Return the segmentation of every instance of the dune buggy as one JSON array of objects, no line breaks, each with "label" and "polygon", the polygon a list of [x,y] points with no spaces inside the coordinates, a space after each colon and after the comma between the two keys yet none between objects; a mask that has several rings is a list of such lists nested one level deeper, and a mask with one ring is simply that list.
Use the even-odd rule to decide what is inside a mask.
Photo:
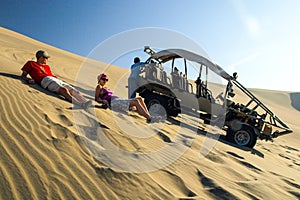
[{"label": "dune buggy", "polygon": [[[145,103],[149,109],[153,106],[160,105],[164,108],[167,115],[175,117],[181,113],[187,114],[201,118],[207,124],[215,125],[226,131],[226,139],[240,146],[254,147],[258,138],[263,139],[267,141],[282,135],[293,132],[290,128],[265,105],[241,84],[237,80],[237,73],[230,75],[219,66],[205,57],[183,49],[169,49],[156,52],[147,45],[143,50],[151,56],[146,61],[133,70],[128,80],[128,84],[129,98],[134,91],[144,98]],[[235,88],[239,88],[240,94],[247,97],[245,103],[238,103],[234,100],[236,95]],[[210,74],[218,75],[224,84],[221,84],[208,79]],[[213,91],[218,90],[217,94]]]}]

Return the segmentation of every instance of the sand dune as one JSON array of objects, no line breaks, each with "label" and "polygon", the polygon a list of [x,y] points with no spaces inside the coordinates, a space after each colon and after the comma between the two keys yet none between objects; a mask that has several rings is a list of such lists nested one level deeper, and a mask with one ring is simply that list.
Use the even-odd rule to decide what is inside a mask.
[{"label": "sand dune", "polygon": [[[210,133],[212,128],[195,118],[183,115],[175,119],[170,119],[165,122],[148,125],[145,120],[134,112],[127,113],[116,113],[110,110],[96,109],[89,113],[80,109],[72,109],[72,105],[57,95],[48,92],[37,85],[28,85],[19,80],[20,69],[27,60],[33,59],[35,50],[45,49],[52,55],[49,64],[59,77],[77,86],[87,98],[93,99],[93,91],[96,84],[96,74],[105,70],[110,74],[109,87],[116,88],[123,76],[129,70],[115,66],[108,67],[105,63],[90,60],[42,43],[0,27],[0,108],[1,112],[0,129],[0,199],[300,199],[300,143],[300,116],[299,93],[253,89],[252,91],[295,131],[294,133],[277,138],[274,142],[259,141],[254,149],[239,148],[225,141],[216,133]],[[125,96],[127,89],[118,87],[118,95]],[[82,77],[78,77],[78,70],[86,69]],[[178,151],[180,156],[176,160],[171,159]],[[150,154],[159,152],[163,155]],[[107,143],[104,139],[109,140],[111,144]],[[164,147],[168,151],[161,151]],[[87,67],[82,67],[83,62]]]}]

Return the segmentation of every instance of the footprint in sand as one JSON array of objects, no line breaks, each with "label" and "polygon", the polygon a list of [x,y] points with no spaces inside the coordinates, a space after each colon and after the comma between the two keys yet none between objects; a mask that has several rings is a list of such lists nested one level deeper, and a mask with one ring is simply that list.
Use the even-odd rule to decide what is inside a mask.
[{"label": "footprint in sand", "polygon": [[291,160],[291,158],[281,153],[280,152],[279,156],[288,160]]},{"label": "footprint in sand", "polygon": [[215,183],[214,182],[213,180],[207,177],[199,170],[198,169],[198,173],[197,173],[200,180],[200,182],[210,195],[211,196],[215,199],[239,199],[236,197],[232,194]]},{"label": "footprint in sand", "polygon": [[204,157],[206,158],[213,162],[223,164],[224,162],[224,161],[221,157],[216,154],[215,154],[212,152],[211,152]]},{"label": "footprint in sand", "polygon": [[177,197],[180,197],[177,199],[192,199],[196,198],[196,194],[187,186],[181,177],[167,170],[163,170],[159,171],[154,174],[150,175],[154,181],[167,190],[172,194]]},{"label": "footprint in sand", "polygon": [[69,126],[73,126],[73,122],[72,124],[71,120],[68,119],[64,114],[60,114],[59,116],[61,120],[62,120],[65,125]]},{"label": "footprint in sand", "polygon": [[34,94],[40,93],[38,91],[34,90],[28,90],[29,93],[36,93]]},{"label": "footprint in sand", "polygon": [[239,163],[248,168],[257,172],[262,172],[262,170],[247,162],[243,161],[239,161]]},{"label": "footprint in sand", "polygon": [[233,152],[228,151],[225,153],[227,153],[232,156],[239,159],[244,159],[244,157],[240,156]]},{"label": "footprint in sand", "polygon": [[170,138],[168,136],[161,132],[158,132],[157,134],[164,142],[171,143],[172,142]]},{"label": "footprint in sand", "polygon": [[287,150],[292,151],[299,152],[300,150],[296,149],[292,147],[287,146],[285,145],[286,146],[280,145],[281,147]]},{"label": "footprint in sand", "polygon": [[291,181],[290,181],[286,179],[282,179],[283,181],[287,183],[290,187],[292,187],[288,192],[293,195],[298,199],[300,199],[300,194],[299,189],[300,191],[300,185]]}]

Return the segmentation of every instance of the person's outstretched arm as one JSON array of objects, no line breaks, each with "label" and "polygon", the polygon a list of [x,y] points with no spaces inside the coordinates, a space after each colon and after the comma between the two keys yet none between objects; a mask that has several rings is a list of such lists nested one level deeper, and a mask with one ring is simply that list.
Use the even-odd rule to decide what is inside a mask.
[{"label": "person's outstretched arm", "polygon": [[95,101],[99,103],[102,103],[101,98],[99,97],[101,92],[101,88],[98,84],[95,90]]},{"label": "person's outstretched arm", "polygon": [[35,83],[34,79],[30,78],[27,77],[28,73],[25,71],[23,71],[21,76],[22,80],[23,80],[27,83],[30,84],[34,84]]}]

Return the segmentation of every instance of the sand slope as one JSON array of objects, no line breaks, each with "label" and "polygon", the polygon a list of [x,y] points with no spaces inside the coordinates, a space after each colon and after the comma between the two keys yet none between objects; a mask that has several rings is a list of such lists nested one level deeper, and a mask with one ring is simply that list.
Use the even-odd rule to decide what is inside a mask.
[{"label": "sand slope", "polygon": [[[99,125],[102,129],[104,134],[119,148],[130,152],[147,152],[159,149],[169,144],[176,147],[176,138],[181,121],[180,141],[184,141],[188,150],[177,160],[164,168],[146,173],[135,173],[123,172],[116,168],[108,166],[95,157],[85,146],[86,142],[93,144],[98,140],[100,145],[96,148],[105,148],[105,144],[101,144],[101,138],[94,137],[92,132],[85,135],[79,134],[73,116],[72,105],[56,95],[48,92],[36,85],[25,85],[19,79],[20,69],[25,62],[34,57],[34,52],[39,49],[46,49],[53,57],[48,61],[54,72],[64,80],[74,84],[78,72],[85,58],[66,52],[0,27],[0,119],[0,199],[185,199],[300,199],[300,146],[299,142],[300,128],[299,93],[294,93],[253,89],[254,93],[264,102],[294,130],[292,134],[280,137],[273,142],[258,141],[254,149],[246,149],[238,148],[222,140],[216,141],[208,138],[204,129],[209,130],[209,126],[205,127],[201,121],[188,116],[148,126],[143,118],[134,113],[116,115],[116,120],[110,120],[113,112],[109,110],[97,109],[94,117],[80,109],[75,110],[82,118],[81,129],[93,130],[85,125],[85,121]],[[90,81],[77,85],[87,98],[93,99],[93,91],[95,84],[95,71],[100,72],[106,70],[110,75],[109,87],[113,87],[128,70],[114,66],[107,67],[104,63],[93,61],[86,61],[92,70],[86,72],[85,76],[90,77]],[[126,121],[131,126],[138,127],[152,134],[147,137],[137,137],[123,130],[119,121]],[[216,144],[206,156],[201,156],[200,152],[204,153],[209,142]],[[218,134],[209,134],[212,139]],[[109,156],[105,161],[114,161]],[[118,94],[125,96],[126,92]]]}]

